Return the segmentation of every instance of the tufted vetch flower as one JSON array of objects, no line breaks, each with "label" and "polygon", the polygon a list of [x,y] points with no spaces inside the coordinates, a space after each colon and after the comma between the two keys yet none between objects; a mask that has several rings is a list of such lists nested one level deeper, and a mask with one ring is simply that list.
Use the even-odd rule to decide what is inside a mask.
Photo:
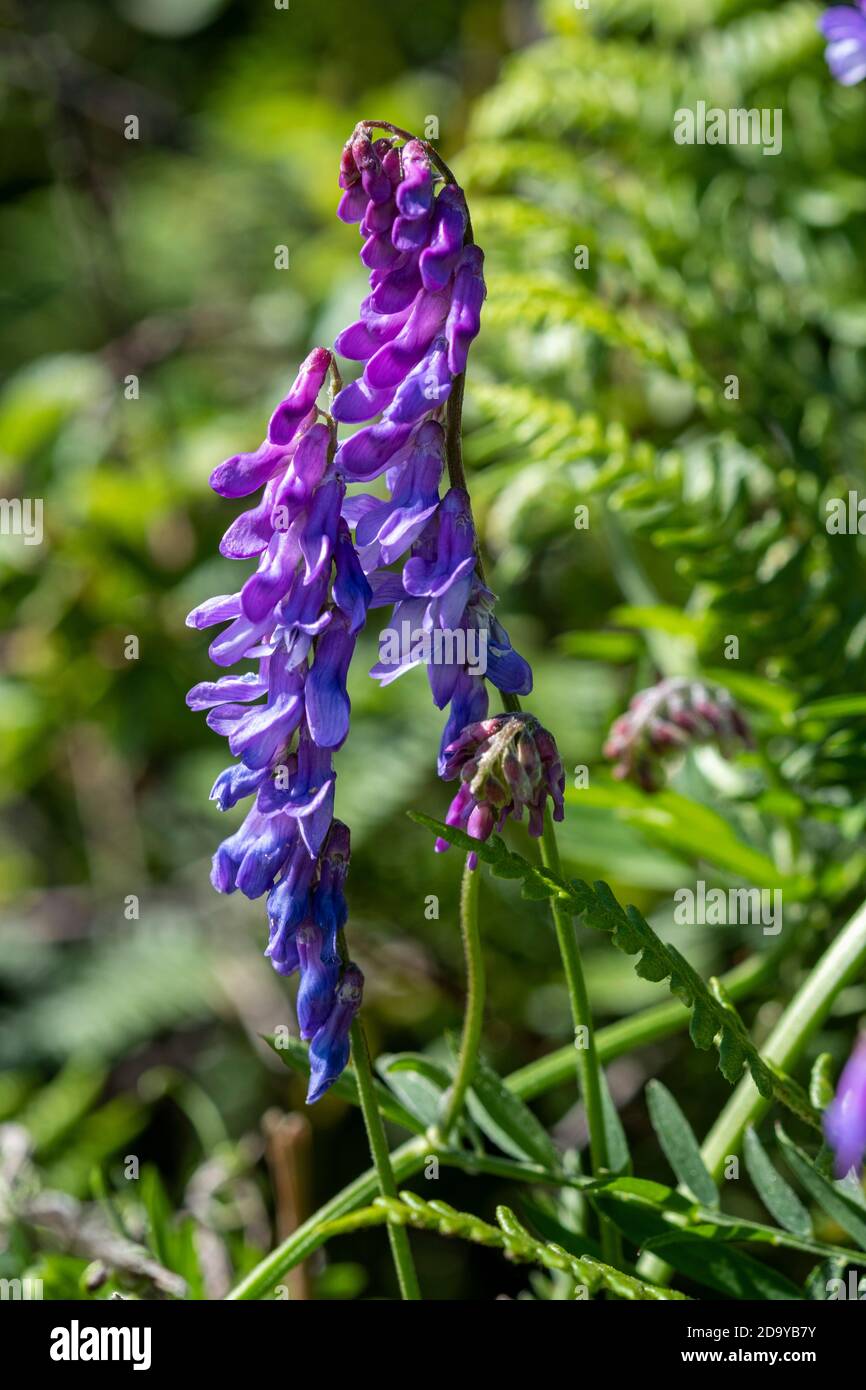
[{"label": "tufted vetch flower", "polygon": [[834,77],[843,85],[854,85],[866,78],[866,0],[857,0],[857,4],[832,6],[825,11],[818,21],[818,27],[828,42],[826,53],[827,62]]}]

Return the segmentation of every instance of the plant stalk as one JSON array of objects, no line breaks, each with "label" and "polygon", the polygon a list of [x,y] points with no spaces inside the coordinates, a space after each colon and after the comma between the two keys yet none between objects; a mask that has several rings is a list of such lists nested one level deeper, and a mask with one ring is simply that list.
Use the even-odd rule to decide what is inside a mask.
[{"label": "plant stalk", "polygon": [[[589,1136],[590,1159],[593,1177],[601,1177],[608,1170],[608,1153],[604,1119],[603,1084],[595,1038],[592,1017],[574,924],[570,915],[554,897],[550,903],[559,949],[565,975],[575,1036],[574,1047],[579,1088],[583,1099]],[[542,862],[558,875],[562,871],[552,818],[548,807],[545,812],[541,851]],[[620,1244],[616,1231],[605,1218],[600,1219],[600,1230],[603,1256],[610,1264],[616,1264],[621,1257]]]},{"label": "plant stalk", "polygon": [[470,869],[467,855],[461,890],[460,918],[466,969],[466,999],[460,1048],[454,1081],[448,1093],[440,1128],[442,1136],[446,1141],[460,1114],[474,1073],[482,1033],[485,998],[485,976],[478,917],[480,881],[480,868]]},{"label": "plant stalk", "polygon": [[[398,1191],[384,1129],[375,1094],[369,1049],[362,1023],[356,1016],[351,1025],[351,1048],[361,1107],[380,1192],[384,1197],[396,1197]],[[410,1248],[408,1234],[405,1227],[389,1227],[389,1241],[402,1299],[413,1301],[422,1298]]]},{"label": "plant stalk", "polygon": [[[323,1241],[318,1234],[324,1224],[372,1201],[378,1190],[377,1170],[369,1168],[323,1205],[279,1246],[267,1255],[227,1296],[229,1300],[263,1299],[292,1267],[313,1253]],[[691,1015],[676,999],[643,1010],[630,1017],[599,1029],[595,1037],[597,1053],[602,1066],[638,1046],[661,1041],[682,1031]],[[568,1080],[574,1068],[573,1047],[564,1047],[510,1074],[504,1082],[520,1099],[529,1100]],[[721,977],[721,983],[736,1002],[774,974],[780,951],[780,947],[751,958]],[[389,1154],[396,1183],[401,1184],[422,1169],[428,1158],[433,1156],[429,1137],[419,1136],[404,1143]],[[469,1153],[458,1159],[443,1156],[441,1161],[465,1167],[473,1163],[481,1170],[481,1161]],[[485,1168],[495,1161],[488,1155],[482,1160]]]}]

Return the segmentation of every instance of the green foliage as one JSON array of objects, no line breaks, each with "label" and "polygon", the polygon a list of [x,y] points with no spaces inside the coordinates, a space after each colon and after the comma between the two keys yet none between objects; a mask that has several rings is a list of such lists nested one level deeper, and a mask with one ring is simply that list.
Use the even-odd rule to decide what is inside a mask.
[{"label": "green foliage", "polygon": [[[819,1237],[866,1239],[858,1194],[782,1134],[777,1148],[749,1130],[736,1217],[722,1211],[697,1145],[728,1094],[701,1054],[715,1044],[728,1083],[745,1076],[815,1130],[866,995],[855,980],[788,1075],[762,1057],[765,1022],[796,990],[866,882],[865,536],[827,531],[827,502],[866,486],[863,93],[830,82],[810,0],[592,0],[543,0],[529,35],[490,0],[407,5],[293,7],[291,44],[277,12],[248,0],[217,6],[63,6],[49,2],[11,45],[0,238],[10,290],[0,352],[0,491],[45,499],[45,544],[30,548],[0,537],[0,773],[0,1121],[0,1176],[14,1197],[0,1273],[43,1278],[46,1298],[223,1297],[234,1279],[266,1297],[347,1219],[363,1264],[326,1263],[315,1297],[390,1295],[363,1227],[391,1220],[466,1239],[457,1273],[419,1253],[425,1293],[471,1297],[499,1292],[474,1242],[528,1263],[499,1273],[521,1297],[682,1297],[636,1276],[638,1251],[649,1248],[695,1297],[814,1297],[863,1254]],[[182,696],[202,674],[204,642],[182,626],[192,603],[238,581],[216,544],[234,511],[208,493],[207,473],[226,454],[254,445],[298,358],[354,316],[363,287],[352,233],[333,218],[338,149],[359,116],[373,112],[418,130],[439,111],[442,151],[465,181],[490,280],[482,333],[469,360],[464,450],[498,612],[536,672],[532,709],[557,733],[566,769],[587,765],[590,784],[569,786],[558,877],[492,840],[482,913],[489,986],[485,1047],[460,1124],[444,1146],[435,1129],[453,1072],[446,1038],[459,1019],[456,854],[435,857],[404,809],[440,834],[448,790],[434,776],[441,722],[420,672],[382,692],[364,674],[376,655],[372,624],[351,671],[352,736],[338,758],[338,811],[352,826],[351,941],[370,981],[363,1014],[378,1058],[377,1101],[389,1128],[410,1136],[393,1158],[399,1184],[439,1157],[446,1195],[492,1203],[517,1188],[529,1232],[504,1208],[498,1224],[412,1197],[347,1216],[375,1198],[350,1066],[286,1159],[305,1203],[283,1244],[263,1115],[301,1110],[308,1055],[292,1029],[291,994],[261,959],[266,922],[256,905],[216,899],[206,880],[214,843],[238,823],[205,802],[224,755]],[[756,747],[727,767],[700,753],[656,796],[612,781],[599,752],[610,720],[659,672],[718,680],[744,705]],[[593,1183],[574,1160],[573,1057],[560,962],[544,920],[553,897],[589,932],[583,961],[594,1012],[642,1046],[603,1083],[610,1177]],[[673,935],[669,890],[696,877],[781,888],[785,931],[735,1010],[713,977],[767,944],[742,927]],[[675,143],[674,113],[697,102],[783,110],[783,151]],[[679,1017],[645,1036],[630,1011],[667,995],[683,1002],[695,1052],[675,1038]],[[144,138],[127,143],[112,121],[130,83],[142,101]],[[602,1260],[593,1225],[601,1215],[623,1235],[621,1270]],[[647,1088],[654,1131],[634,1122],[629,1097],[658,1066],[667,1081]],[[121,1165],[139,1150],[153,1160],[129,1181]],[[63,54],[63,105],[55,104],[51,64]],[[291,272],[274,271],[274,245],[291,247]],[[531,1111],[521,1081],[530,1058],[537,1071]]]},{"label": "green foliage", "polygon": [[681,1185],[699,1202],[708,1207],[716,1207],[720,1204],[718,1190],[702,1160],[698,1143],[681,1109],[668,1089],[657,1080],[648,1083],[646,1094],[651,1122],[664,1152]]},{"label": "green foliage", "polygon": [[708,986],[676,948],[662,941],[634,907],[622,908],[604,882],[591,886],[579,880],[566,880],[549,869],[531,864],[520,854],[510,850],[497,834],[482,844],[461,831],[416,811],[410,817],[450,843],[475,852],[498,876],[521,880],[524,897],[531,899],[556,898],[588,926],[608,933],[615,945],[629,955],[641,954],[634,971],[644,980],[655,981],[668,980],[671,992],[691,1010],[690,1037],[697,1048],[718,1047],[720,1071],[732,1084],[739,1080],[745,1065],[762,1096],[776,1098],[819,1132],[821,1122],[800,1085],[761,1058],[736,1010],[716,980]]}]

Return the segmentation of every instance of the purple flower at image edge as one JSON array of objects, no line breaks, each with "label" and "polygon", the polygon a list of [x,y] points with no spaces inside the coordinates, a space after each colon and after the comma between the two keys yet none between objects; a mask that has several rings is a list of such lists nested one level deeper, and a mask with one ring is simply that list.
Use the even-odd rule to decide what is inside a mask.
[{"label": "purple flower at image edge", "polygon": [[835,1155],[835,1175],[843,1179],[852,1169],[859,1173],[866,1151],[866,1034],[860,1036],[841,1074],[834,1099],[824,1113],[824,1129],[827,1140]]},{"label": "purple flower at image edge", "polygon": [[843,85],[854,85],[866,78],[866,0],[859,0],[857,5],[832,6],[818,19],[818,28],[827,40],[826,59],[833,76]]}]

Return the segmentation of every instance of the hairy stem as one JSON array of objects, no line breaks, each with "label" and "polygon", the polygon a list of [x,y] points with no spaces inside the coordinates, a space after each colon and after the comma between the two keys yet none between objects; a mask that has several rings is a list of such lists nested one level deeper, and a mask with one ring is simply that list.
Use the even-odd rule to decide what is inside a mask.
[{"label": "hairy stem", "polygon": [[[573,920],[555,897],[549,900],[566,981],[575,1036],[574,1051],[579,1085],[584,1104],[589,1135],[590,1158],[593,1176],[602,1176],[608,1167],[601,1071],[595,1039],[592,1017]],[[541,851],[543,864],[558,874],[562,872],[552,817],[546,809]],[[620,1258],[619,1241],[614,1228],[602,1217],[601,1222],[602,1247],[605,1259],[614,1264]]]},{"label": "hairy stem", "polygon": [[[375,1094],[370,1056],[365,1033],[360,1021],[356,1016],[351,1026],[352,1054],[361,1107],[380,1192],[384,1197],[396,1197],[398,1191],[384,1129]],[[407,1234],[404,1228],[396,1227],[388,1230],[393,1260],[402,1298],[406,1300],[419,1300],[421,1295]]]},{"label": "hairy stem", "polygon": [[440,1128],[443,1137],[447,1140],[450,1132],[461,1113],[467,1091],[473,1078],[482,1031],[485,999],[485,978],[478,917],[480,869],[470,870],[468,856],[462,880],[460,915],[466,969],[467,991],[460,1050],[453,1084],[449,1090]]}]

